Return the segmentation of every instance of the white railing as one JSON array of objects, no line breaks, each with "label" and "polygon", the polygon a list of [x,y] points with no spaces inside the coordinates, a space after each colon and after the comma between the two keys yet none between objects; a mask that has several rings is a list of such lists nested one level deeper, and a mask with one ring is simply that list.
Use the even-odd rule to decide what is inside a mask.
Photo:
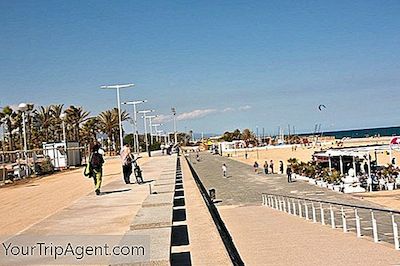
[{"label": "white railing", "polygon": [[320,222],[323,225],[329,225],[332,229],[341,228],[345,233],[350,232],[354,232],[357,237],[371,237],[376,244],[381,241],[394,244],[395,250],[400,250],[398,227],[396,220],[400,217],[400,212],[395,210],[356,205],[306,198],[267,193],[263,193],[262,196],[263,205],[272,208],[276,210],[281,211],[310,220],[314,223]]}]

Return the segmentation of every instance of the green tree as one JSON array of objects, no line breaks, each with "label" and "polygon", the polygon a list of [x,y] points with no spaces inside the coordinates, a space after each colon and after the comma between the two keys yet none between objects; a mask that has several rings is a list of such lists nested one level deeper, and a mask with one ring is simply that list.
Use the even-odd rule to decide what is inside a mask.
[{"label": "green tree", "polygon": [[86,111],[81,107],[70,106],[64,111],[67,115],[66,121],[67,121],[69,125],[71,125],[73,133],[73,138],[74,140],[79,142],[80,140],[80,128],[81,124],[87,120],[90,113]]},{"label": "green tree", "polygon": [[13,133],[12,134],[13,129],[12,124],[12,120],[15,115],[15,113],[13,109],[9,106],[5,106],[0,114],[0,116],[6,126],[6,128],[8,132],[8,150],[14,150],[14,146]]}]

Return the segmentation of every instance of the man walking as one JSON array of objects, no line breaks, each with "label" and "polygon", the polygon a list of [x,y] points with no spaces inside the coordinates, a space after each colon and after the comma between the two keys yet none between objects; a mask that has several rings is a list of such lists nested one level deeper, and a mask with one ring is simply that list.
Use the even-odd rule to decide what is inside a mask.
[{"label": "man walking", "polygon": [[274,174],[274,165],[273,160],[270,160],[270,162],[271,174]]},{"label": "man walking", "polygon": [[282,159],[279,163],[281,164],[279,166],[280,170],[280,174],[284,174],[284,167]]},{"label": "man walking", "polygon": [[222,166],[222,168],[223,176],[226,177],[227,172],[227,168],[225,162]]},{"label": "man walking", "polygon": [[120,156],[122,164],[123,173],[123,177],[124,181],[126,184],[130,184],[130,176],[132,172],[132,158],[131,151],[128,144],[125,144],[123,148],[121,150]]},{"label": "man walking", "polygon": [[259,166],[256,160],[254,164],[255,165],[253,165],[255,173],[259,174],[258,173],[258,170]]},{"label": "man walking", "polygon": [[102,181],[102,167],[104,163],[104,161],[103,156],[99,153],[100,145],[96,143],[92,148],[92,153],[91,153],[89,162],[90,166],[90,177],[92,177],[94,182],[96,195],[100,195],[100,189]]},{"label": "man walking", "polygon": [[286,170],[288,183],[291,183],[292,181],[292,177],[291,179],[292,174],[292,170],[290,165],[288,165]]},{"label": "man walking", "polygon": [[267,176],[268,173],[268,163],[269,162],[265,161],[264,166],[264,171]]}]

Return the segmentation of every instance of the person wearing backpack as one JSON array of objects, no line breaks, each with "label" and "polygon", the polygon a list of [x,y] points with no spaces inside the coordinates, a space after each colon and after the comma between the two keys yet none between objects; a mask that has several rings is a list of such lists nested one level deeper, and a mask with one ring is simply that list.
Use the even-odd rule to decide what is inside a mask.
[{"label": "person wearing backpack", "polygon": [[120,155],[122,164],[123,172],[123,178],[126,184],[130,184],[130,176],[132,173],[132,158],[131,151],[128,144],[125,144],[121,151]]},{"label": "person wearing backpack", "polygon": [[102,167],[104,163],[104,161],[103,157],[99,152],[100,146],[99,144],[95,144],[92,148],[92,152],[90,156],[90,162],[89,160],[90,168],[90,177],[92,177],[94,182],[96,195],[100,195],[100,189],[102,181]]}]

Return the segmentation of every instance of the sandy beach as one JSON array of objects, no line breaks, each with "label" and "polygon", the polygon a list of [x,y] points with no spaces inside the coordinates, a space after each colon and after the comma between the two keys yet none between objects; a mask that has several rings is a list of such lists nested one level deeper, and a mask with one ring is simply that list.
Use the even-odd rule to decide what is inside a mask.
[{"label": "sandy beach", "polygon": [[[321,147],[307,147],[298,145],[296,150],[292,149],[292,147],[268,147],[268,148],[256,151],[247,151],[247,159],[245,159],[245,151],[229,153],[230,158],[250,165],[253,165],[256,160],[261,168],[266,160],[269,164],[272,159],[274,162],[274,171],[279,172],[279,161],[283,161],[286,170],[287,160],[290,158],[296,158],[301,161],[306,162],[311,160],[313,153],[330,148],[336,148],[338,147],[335,142],[332,143],[326,143]],[[400,210],[400,205],[399,201],[400,197],[400,190],[394,190],[392,191],[376,191],[368,193],[362,193],[354,194],[355,197],[361,197],[367,200],[381,205],[391,209]],[[382,137],[380,138],[373,138],[351,139],[344,142],[342,147],[358,147],[370,145],[377,145],[388,144],[390,140],[390,137]],[[378,162],[378,165],[387,165],[390,161],[390,157],[389,153],[380,151],[376,154]],[[391,155],[396,158],[397,166],[399,166],[400,152],[393,150]],[[376,155],[372,152],[371,152],[372,159]],[[224,156],[228,156],[228,154],[224,154]]]},{"label": "sandy beach", "polygon": [[[307,162],[311,160],[314,153],[332,148],[344,148],[377,145],[382,145],[389,144],[391,137],[381,137],[379,138],[362,138],[345,140],[341,146],[338,146],[337,141],[321,143],[323,144],[320,146],[312,146],[296,145],[296,149],[294,149],[290,146],[280,146],[260,148],[257,150],[247,150],[243,149],[239,151],[230,152],[223,153],[224,156],[229,156],[236,160],[252,165],[257,161],[261,167],[265,161],[274,160],[275,168],[279,165],[279,161],[283,161],[285,167],[288,159],[295,158],[300,161]],[[388,152],[379,151],[376,155],[378,161],[378,165],[387,165],[390,161],[390,156]],[[400,156],[400,152],[393,149],[392,155],[399,164]],[[375,158],[375,154],[371,152],[372,158]],[[247,159],[244,157],[247,152]]]}]

